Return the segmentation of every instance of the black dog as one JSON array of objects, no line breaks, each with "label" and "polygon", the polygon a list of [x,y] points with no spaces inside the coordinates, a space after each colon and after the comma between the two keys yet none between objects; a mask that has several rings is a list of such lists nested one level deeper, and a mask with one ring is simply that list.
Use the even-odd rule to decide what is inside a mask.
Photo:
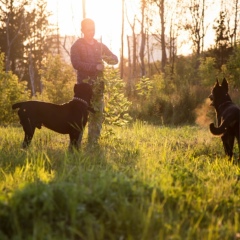
[{"label": "black dog", "polygon": [[234,138],[236,138],[238,142],[239,152],[240,150],[240,108],[233,103],[228,93],[228,83],[224,77],[221,85],[219,85],[218,79],[209,96],[209,97],[212,102],[211,105],[215,107],[216,112],[217,122],[218,127],[215,127],[213,122],[210,125],[210,130],[213,135],[217,135],[221,137],[226,155],[231,159],[233,155]]},{"label": "black dog", "polygon": [[35,128],[39,128],[39,130],[43,126],[61,134],[69,134],[70,140],[69,148],[72,149],[74,146],[77,150],[81,142],[83,131],[88,119],[88,110],[93,111],[90,107],[90,103],[92,96],[92,86],[86,83],[82,83],[80,84],[75,84],[74,89],[74,98],[70,101],[61,105],[51,103],[36,101],[32,101],[20,102],[12,105],[12,109],[19,108],[18,113],[21,124],[25,133],[24,141],[23,142],[22,147],[25,148],[30,144],[34,134]]}]

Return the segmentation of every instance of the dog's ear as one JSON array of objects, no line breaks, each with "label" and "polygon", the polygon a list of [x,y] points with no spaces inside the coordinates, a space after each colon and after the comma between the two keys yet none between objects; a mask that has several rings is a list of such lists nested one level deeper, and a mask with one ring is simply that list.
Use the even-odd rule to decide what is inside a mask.
[{"label": "dog's ear", "polygon": [[75,83],[74,88],[74,94],[76,91],[77,83],[76,85]]},{"label": "dog's ear", "polygon": [[219,86],[219,82],[217,78],[216,79],[215,87],[218,87]]},{"label": "dog's ear", "polygon": [[228,83],[226,79],[224,78],[221,85],[222,85],[222,86],[226,91],[227,93],[228,91]]}]

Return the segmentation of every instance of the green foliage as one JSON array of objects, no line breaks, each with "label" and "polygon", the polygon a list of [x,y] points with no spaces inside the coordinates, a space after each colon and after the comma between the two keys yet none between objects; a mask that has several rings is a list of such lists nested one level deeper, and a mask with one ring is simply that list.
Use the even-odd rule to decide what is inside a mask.
[{"label": "green foliage", "polygon": [[105,69],[104,80],[105,85],[104,100],[105,105],[104,110],[104,115],[105,119],[104,123],[109,126],[119,126],[121,127],[131,122],[131,118],[129,115],[129,109],[131,104],[128,100],[125,95],[125,84],[122,79],[119,78],[119,74],[116,70],[108,69],[106,71]]},{"label": "green foliage", "polygon": [[238,178],[240,168],[225,158],[220,138],[211,137],[208,128],[201,128],[194,126],[187,126],[175,128],[153,126],[138,121],[133,124],[120,128],[114,127],[115,135],[101,140],[99,148],[93,151],[88,149],[84,140],[82,151],[77,153],[70,153],[65,151],[68,144],[68,138],[45,129],[36,132],[36,136],[31,147],[26,152],[19,149],[19,140],[22,136],[22,131],[18,128],[1,128],[0,161],[0,238],[4,240],[11,239],[86,239],[90,240],[121,239],[141,239],[145,240],[172,239],[184,240],[189,239],[201,240],[206,239],[210,240],[237,239],[240,227],[239,211],[239,200],[240,188]]},{"label": "green foliage", "polygon": [[151,97],[151,93],[152,91],[151,90],[153,89],[152,82],[150,79],[151,78],[146,78],[144,77],[139,80],[139,81],[136,85],[136,91],[139,93],[137,94],[143,98],[148,99]]},{"label": "green foliage", "polygon": [[72,66],[71,66],[63,61],[59,55],[54,56],[49,54],[43,63],[43,67],[40,71],[41,77],[43,84],[43,92],[41,96],[42,99],[45,100],[58,104],[63,104],[61,103],[67,102],[72,99],[74,93],[73,92],[74,85],[76,82],[76,77],[74,72]]},{"label": "green foliage", "polygon": [[148,121],[151,121],[162,124],[165,119],[163,121],[163,112],[167,111],[171,108],[171,104],[169,100],[167,92],[170,91],[171,87],[167,87],[163,77],[156,74],[153,78],[141,78],[136,84],[136,99],[134,99],[133,104],[131,108],[131,113],[135,119],[140,119]]},{"label": "green foliage", "polygon": [[163,78],[163,76],[156,75],[152,78],[146,79],[140,79],[136,86],[137,96],[133,103],[131,113],[135,118],[143,120],[157,124],[173,124],[175,125],[180,124],[195,123],[195,109],[198,105],[205,97],[200,87],[184,83],[180,84],[175,83],[175,81],[170,81],[170,79]]},{"label": "green foliage", "polygon": [[218,70],[216,68],[216,62],[215,58],[209,57],[204,58],[206,59],[202,58],[200,59],[200,63],[199,70],[198,70],[201,82],[204,86],[208,86],[212,87],[216,79],[218,74]]},{"label": "green foliage", "polygon": [[238,45],[234,50],[232,55],[230,56],[228,61],[226,65],[227,69],[227,74],[229,77],[230,82],[235,86],[233,87],[240,87],[240,80],[239,82],[240,76],[240,45]]},{"label": "green foliage", "polygon": [[[186,85],[193,85],[200,82],[196,73],[197,72],[196,67],[198,62],[198,58],[194,55],[187,56],[183,56],[179,55],[176,59],[172,67],[172,64],[168,64],[166,67],[166,75],[163,77],[165,78],[167,83],[166,82],[167,87],[171,86],[173,84],[177,86]],[[169,91],[170,94],[173,91]]]},{"label": "green foliage", "polygon": [[41,84],[39,80],[38,69],[40,69],[42,60],[46,55],[59,47],[59,41],[56,41],[56,34],[53,33],[54,26],[50,25],[49,20],[50,13],[47,8],[47,0],[39,0],[35,2],[34,7],[30,6],[32,1],[26,0],[13,0],[9,1],[5,1],[1,2],[0,15],[0,50],[5,53],[6,59],[6,64],[5,68],[9,71],[11,70],[14,74],[28,82],[28,86],[31,86],[30,81],[30,73],[29,68],[31,67],[34,73],[35,79],[35,83],[34,83],[36,90],[41,90]]},{"label": "green foliage", "polygon": [[229,44],[230,46],[229,39],[229,31],[228,27],[226,23],[226,12],[222,11],[220,11],[219,15],[219,19],[216,20],[216,24],[218,25],[214,25],[213,28],[214,29],[216,33],[216,37],[215,41],[217,48],[222,48],[222,50],[226,49]]},{"label": "green foliage", "polygon": [[18,77],[10,72],[5,72],[4,69],[4,54],[0,52],[0,107],[1,105],[0,112],[0,124],[4,124],[15,121],[17,119],[17,115],[13,113],[12,108],[12,104],[18,102],[18,101],[27,100],[29,97],[29,92],[27,89],[26,82],[20,82],[18,81]]}]

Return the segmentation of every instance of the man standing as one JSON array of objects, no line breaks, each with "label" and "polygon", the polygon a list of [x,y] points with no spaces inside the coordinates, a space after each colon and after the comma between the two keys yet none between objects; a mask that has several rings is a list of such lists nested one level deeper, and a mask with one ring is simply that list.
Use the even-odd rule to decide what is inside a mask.
[{"label": "man standing", "polygon": [[88,140],[89,144],[93,144],[97,143],[100,136],[102,126],[103,118],[103,110],[104,106],[103,97],[104,88],[103,75],[104,65],[103,61],[110,65],[114,65],[118,63],[118,57],[109,50],[107,46],[102,43],[97,41],[94,37],[95,33],[95,24],[93,20],[88,18],[84,18],[81,23],[81,30],[83,34],[83,37],[76,40],[76,42],[72,45],[71,50],[71,62],[73,66],[77,71],[77,83],[85,82],[85,81],[93,85],[93,95],[92,104],[94,109],[97,113],[90,113],[89,121],[88,126]]}]

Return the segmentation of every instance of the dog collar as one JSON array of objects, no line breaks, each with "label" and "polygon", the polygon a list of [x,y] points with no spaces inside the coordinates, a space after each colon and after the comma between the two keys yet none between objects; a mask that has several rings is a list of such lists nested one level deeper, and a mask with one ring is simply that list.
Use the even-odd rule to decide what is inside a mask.
[{"label": "dog collar", "polygon": [[81,102],[88,106],[88,103],[84,100],[80,98],[77,97],[73,97],[73,100],[76,100]]}]

